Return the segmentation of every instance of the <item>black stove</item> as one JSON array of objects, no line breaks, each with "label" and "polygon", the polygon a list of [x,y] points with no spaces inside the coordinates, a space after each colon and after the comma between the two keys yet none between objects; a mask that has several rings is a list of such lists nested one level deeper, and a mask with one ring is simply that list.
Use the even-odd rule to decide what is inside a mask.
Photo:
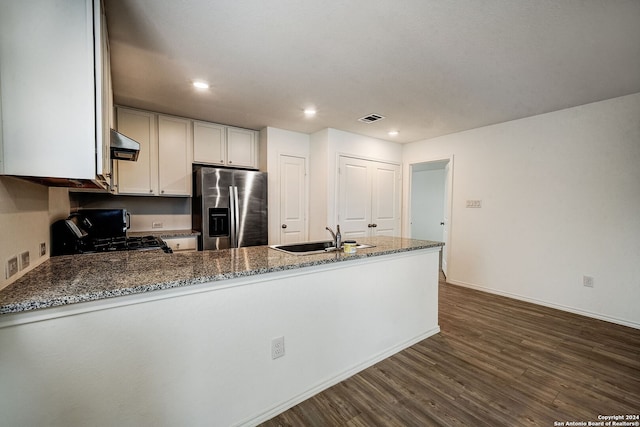
[{"label": "black stove", "polygon": [[167,253],[171,253],[171,250],[161,238],[153,236],[132,237],[122,236],[117,237],[97,238],[87,241],[83,252],[105,252],[112,251],[135,250],[150,250],[161,249]]},{"label": "black stove", "polygon": [[65,220],[56,221],[52,226],[52,243],[51,256],[102,252],[140,250],[162,250],[166,253],[172,253],[171,248],[160,238],[152,235],[131,237],[126,235],[129,224],[128,218],[129,214],[123,209],[88,209],[74,212]]}]

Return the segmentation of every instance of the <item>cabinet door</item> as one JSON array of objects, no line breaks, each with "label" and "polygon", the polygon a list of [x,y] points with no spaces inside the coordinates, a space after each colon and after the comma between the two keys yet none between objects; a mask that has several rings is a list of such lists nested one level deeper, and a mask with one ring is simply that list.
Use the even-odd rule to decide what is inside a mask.
[{"label": "cabinet door", "polygon": [[401,178],[399,165],[390,164],[378,162],[371,162],[370,167],[372,180],[371,193],[371,215],[372,235],[400,236],[400,211],[401,201],[400,186]]},{"label": "cabinet door", "polygon": [[158,186],[157,181],[157,169],[158,161],[157,150],[156,119],[154,114],[141,111],[122,108],[117,108],[117,119],[118,131],[140,143],[140,150],[137,162],[117,160],[117,180],[118,194],[156,194]]},{"label": "cabinet door", "polygon": [[345,157],[340,157],[339,168],[339,179],[338,222],[341,226],[341,232],[343,240],[361,237],[369,236],[371,212],[371,182],[369,165],[369,161],[361,159]]},{"label": "cabinet door", "polygon": [[0,125],[0,173],[13,175],[89,179],[96,179],[96,135],[94,63],[93,2],[70,0],[53,2],[49,0],[0,1],[0,76],[2,121]]},{"label": "cabinet door", "polygon": [[195,251],[197,248],[197,240],[195,236],[193,237],[171,238],[162,238],[165,242],[174,252],[185,251]]},{"label": "cabinet door", "polygon": [[255,131],[237,128],[227,127],[227,162],[228,166],[253,168],[257,169],[257,140]]},{"label": "cabinet door", "polygon": [[100,21],[100,26],[95,29],[95,41],[96,45],[95,49],[96,89],[96,115],[98,122],[98,130],[96,133],[96,160],[97,174],[111,185],[112,163],[110,156],[110,131],[113,126],[113,102],[110,67],[110,53],[108,39],[106,18],[101,7],[100,1],[96,0],[94,7],[94,18],[96,22]]},{"label": "cabinet door", "polygon": [[226,161],[226,127],[221,125],[210,123],[194,121],[193,126],[193,148],[194,162],[200,163],[220,165],[224,165]]},{"label": "cabinet door", "polygon": [[159,195],[168,195],[191,196],[191,159],[190,152],[191,140],[190,121],[185,119],[174,117],[158,115],[158,168],[159,190]]}]

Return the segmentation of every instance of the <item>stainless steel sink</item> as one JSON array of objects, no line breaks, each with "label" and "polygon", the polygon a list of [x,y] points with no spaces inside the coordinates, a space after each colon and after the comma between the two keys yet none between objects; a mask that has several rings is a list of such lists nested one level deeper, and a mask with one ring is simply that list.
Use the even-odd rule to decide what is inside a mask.
[{"label": "stainless steel sink", "polygon": [[[334,241],[322,241],[291,244],[279,245],[271,245],[268,247],[293,255],[307,255],[337,251],[334,245]],[[376,247],[372,245],[358,244],[355,249],[362,249]]]}]

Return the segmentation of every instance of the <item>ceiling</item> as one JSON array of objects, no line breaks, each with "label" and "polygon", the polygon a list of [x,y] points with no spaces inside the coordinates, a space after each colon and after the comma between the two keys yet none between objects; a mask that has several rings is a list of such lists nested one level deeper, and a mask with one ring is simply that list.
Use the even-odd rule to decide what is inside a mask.
[{"label": "ceiling", "polygon": [[[625,95],[640,92],[640,0],[328,0],[322,1],[300,0],[105,0],[111,49],[114,96],[118,104],[258,130],[268,126],[308,133],[329,127],[383,139],[406,143]],[[367,125],[356,120],[373,112],[387,118]],[[203,91],[191,87],[192,80],[205,79],[211,86]],[[318,115],[306,119],[302,110],[315,106]],[[395,138],[386,133],[392,129],[400,132]]]}]

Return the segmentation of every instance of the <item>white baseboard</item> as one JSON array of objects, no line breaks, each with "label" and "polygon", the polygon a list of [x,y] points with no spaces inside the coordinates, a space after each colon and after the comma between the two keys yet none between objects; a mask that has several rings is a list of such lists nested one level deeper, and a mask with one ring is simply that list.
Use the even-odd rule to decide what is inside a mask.
[{"label": "white baseboard", "polygon": [[502,296],[531,303],[572,313],[621,325],[637,329],[640,329],[640,323],[632,322],[622,319],[584,310],[547,301],[528,297],[521,295],[480,286],[475,284],[455,280],[447,279],[447,283],[464,287],[484,292]]},{"label": "white baseboard", "polygon": [[315,395],[381,361],[423,340],[440,332],[440,326],[436,327],[420,335],[380,353],[373,357],[348,369],[343,372],[312,387],[308,390],[276,406],[257,416],[244,421],[238,424],[238,426],[255,426],[270,419]]}]

